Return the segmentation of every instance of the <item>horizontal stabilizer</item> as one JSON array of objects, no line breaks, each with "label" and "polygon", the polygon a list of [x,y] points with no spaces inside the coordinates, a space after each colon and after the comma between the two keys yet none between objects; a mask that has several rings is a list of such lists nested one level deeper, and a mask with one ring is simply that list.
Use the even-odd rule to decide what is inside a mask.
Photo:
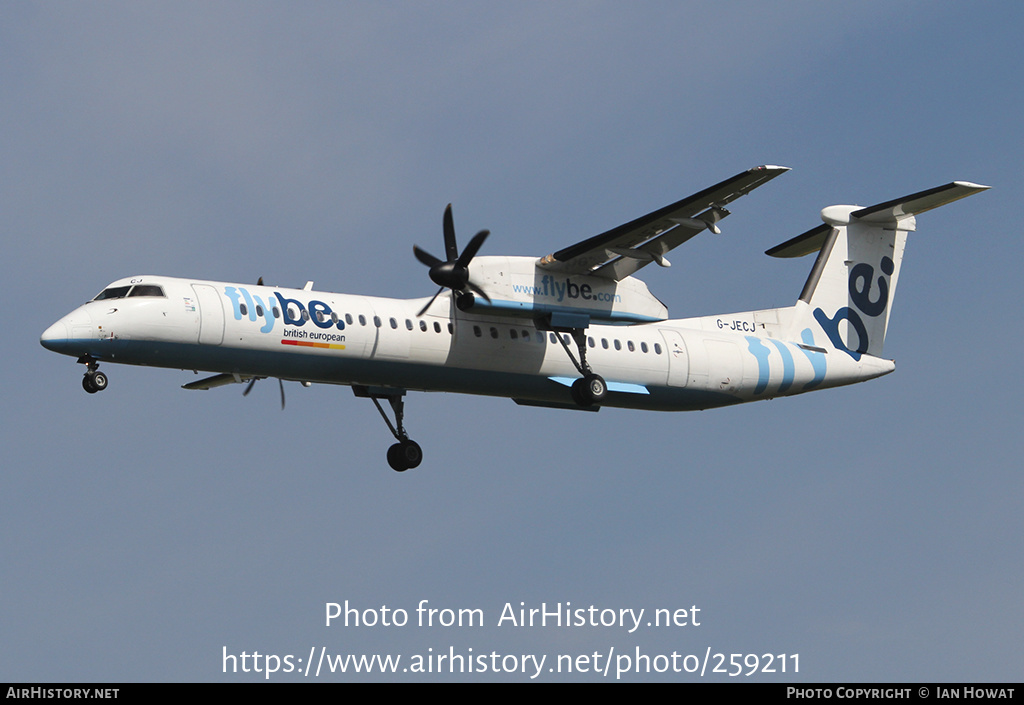
[{"label": "horizontal stabilizer", "polygon": [[[895,225],[916,215],[985,190],[990,187],[963,181],[958,181],[868,207],[832,206],[821,211],[825,223],[768,250],[766,254],[779,258],[791,258],[800,257],[819,251],[824,244],[833,226],[860,222],[876,225]],[[914,230],[912,223],[907,229]]]},{"label": "horizontal stabilizer", "polygon": [[823,224],[812,229],[766,251],[768,255],[779,258],[792,258],[801,257],[819,251],[822,247],[828,234],[832,229],[829,224]]}]

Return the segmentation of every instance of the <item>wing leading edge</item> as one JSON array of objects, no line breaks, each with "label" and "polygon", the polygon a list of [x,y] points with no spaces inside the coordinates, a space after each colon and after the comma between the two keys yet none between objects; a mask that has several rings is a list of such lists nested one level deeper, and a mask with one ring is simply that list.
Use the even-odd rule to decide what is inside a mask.
[{"label": "wing leading edge", "polygon": [[596,275],[619,281],[653,261],[662,266],[670,266],[664,255],[671,249],[685,242],[706,228],[719,233],[716,223],[729,214],[726,205],[788,170],[787,167],[767,165],[752,168],[693,195],[610,230],[544,257],[537,263],[540,267],[569,274]]}]

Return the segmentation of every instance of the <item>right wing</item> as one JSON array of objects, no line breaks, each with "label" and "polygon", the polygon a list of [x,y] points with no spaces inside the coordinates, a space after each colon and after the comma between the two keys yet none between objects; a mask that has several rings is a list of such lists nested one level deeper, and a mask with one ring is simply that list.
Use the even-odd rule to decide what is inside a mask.
[{"label": "right wing", "polygon": [[784,167],[767,165],[752,168],[696,194],[613,229],[542,258],[538,264],[542,268],[572,274],[601,276],[619,281],[653,261],[663,266],[669,266],[664,254],[707,228],[718,233],[717,222],[730,213],[724,206],[790,169]]}]

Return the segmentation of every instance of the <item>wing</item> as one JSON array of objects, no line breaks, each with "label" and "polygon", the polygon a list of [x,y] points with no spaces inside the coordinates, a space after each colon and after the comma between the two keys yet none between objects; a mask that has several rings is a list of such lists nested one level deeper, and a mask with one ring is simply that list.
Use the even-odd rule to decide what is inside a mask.
[{"label": "wing", "polygon": [[663,256],[670,250],[688,240],[706,228],[719,233],[716,222],[730,214],[725,205],[790,169],[784,167],[767,165],[753,168],[686,198],[613,229],[542,258],[539,263],[540,267],[570,274],[589,274],[606,277],[617,281],[629,276],[653,260],[662,266],[670,266]]}]

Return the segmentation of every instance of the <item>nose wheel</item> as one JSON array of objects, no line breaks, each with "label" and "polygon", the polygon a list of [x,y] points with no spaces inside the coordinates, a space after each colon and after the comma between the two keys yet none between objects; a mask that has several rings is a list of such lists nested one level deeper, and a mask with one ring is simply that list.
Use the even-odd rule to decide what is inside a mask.
[{"label": "nose wheel", "polygon": [[387,452],[387,460],[392,469],[398,472],[403,472],[408,469],[412,469],[416,467],[421,463],[423,456],[420,446],[415,442],[409,439],[406,439],[390,446]]},{"label": "nose wheel", "polygon": [[[397,472],[401,472],[418,467],[423,459],[422,449],[416,442],[411,440],[404,428],[404,389],[368,387],[354,384],[352,388],[356,396],[371,398],[397,442],[388,448],[387,455],[387,461],[391,468]],[[378,399],[387,399],[395,415],[395,424],[391,422],[380,403]]]},{"label": "nose wheel", "polygon": [[105,390],[108,385],[108,379],[104,372],[98,371],[98,363],[90,357],[79,361],[87,365],[87,370],[83,378],[82,383],[83,389],[90,394]]}]

